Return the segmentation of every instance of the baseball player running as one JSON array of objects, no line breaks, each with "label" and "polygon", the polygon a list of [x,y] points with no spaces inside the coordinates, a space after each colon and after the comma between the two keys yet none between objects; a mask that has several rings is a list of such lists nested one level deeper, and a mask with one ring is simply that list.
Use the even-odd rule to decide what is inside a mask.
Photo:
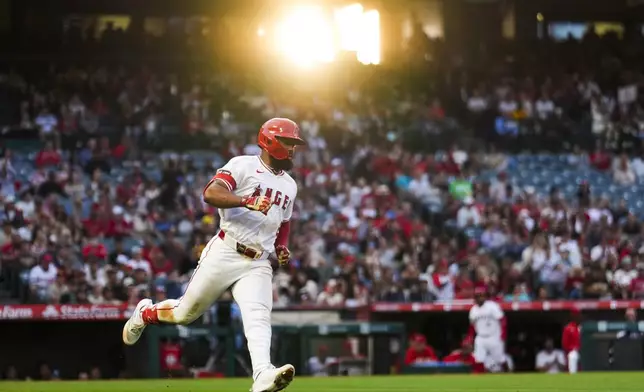
[{"label": "baseball player running", "polygon": [[208,243],[201,254],[200,259],[183,296],[177,300],[171,299],[155,304],[149,299],[141,300],[123,329],[123,342],[129,345],[136,343],[147,325],[156,323],[189,324],[202,315],[225,290],[232,288],[232,294],[240,309],[253,369],[253,381],[251,392],[271,392],[280,391],[287,387],[294,377],[295,369],[289,364],[276,368],[270,362],[272,292],[272,268],[268,257],[274,251],[280,264],[288,263],[291,254],[288,249],[289,223],[297,190],[297,184],[286,171],[293,167],[292,159],[296,146],[306,144],[300,137],[297,123],[285,118],[275,118],[266,122],[261,128],[258,135],[258,144],[262,150],[261,156],[237,156],[220,169],[204,189],[203,196],[205,202],[218,209],[221,217],[220,230]]},{"label": "baseball player running", "polygon": [[487,289],[484,287],[475,287],[475,303],[469,313],[469,319],[471,324],[470,337],[475,334],[474,343],[474,350],[473,354],[476,362],[475,366],[477,371],[497,371],[504,368],[506,364],[505,346],[506,328],[506,322],[503,311],[498,303],[487,299]]}]

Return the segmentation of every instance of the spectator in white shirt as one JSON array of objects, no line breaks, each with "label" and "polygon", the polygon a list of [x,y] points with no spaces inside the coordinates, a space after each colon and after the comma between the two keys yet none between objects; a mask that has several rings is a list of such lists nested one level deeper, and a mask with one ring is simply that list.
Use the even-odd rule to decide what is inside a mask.
[{"label": "spectator in white shirt", "polygon": [[613,178],[616,183],[620,185],[630,185],[634,184],[636,179],[634,171],[633,171],[626,155],[621,155],[619,159],[614,166],[613,173]]},{"label": "spectator in white shirt", "polygon": [[42,135],[51,135],[56,129],[58,125],[58,121],[56,117],[45,107],[36,118],[35,121],[36,125],[38,126],[40,130]]},{"label": "spectator in white shirt", "polygon": [[81,100],[78,94],[74,94],[70,100],[68,106],[69,110],[75,115],[83,115],[85,111],[86,108],[84,104]]},{"label": "spectator in white shirt", "polygon": [[338,362],[336,358],[328,356],[328,348],[323,345],[318,348],[318,355],[311,357],[308,361],[309,374],[315,377],[322,377],[330,375],[330,366]]},{"label": "spectator in white shirt", "polygon": [[564,354],[562,350],[555,349],[553,339],[549,338],[545,340],[544,349],[539,352],[536,357],[536,362],[535,366],[537,371],[552,374],[559,373],[565,369],[566,363]]},{"label": "spectator in white shirt", "polygon": [[317,302],[319,305],[326,306],[340,306],[344,304],[344,295],[339,291],[338,282],[334,279],[330,279],[327,283],[325,290],[318,295]]},{"label": "spectator in white shirt", "polygon": [[507,93],[503,99],[499,102],[498,109],[501,115],[505,117],[512,118],[514,114],[518,109],[519,107],[518,103],[514,97],[512,93]]},{"label": "spectator in white shirt", "polygon": [[107,278],[106,269],[98,264],[98,260],[94,257],[91,257],[88,262],[84,264],[83,269],[86,279],[89,284],[93,286],[104,287],[107,283]]},{"label": "spectator in white shirt", "polygon": [[31,192],[25,192],[20,200],[16,202],[16,208],[21,211],[25,219],[31,219],[34,217],[36,208],[35,201]]},{"label": "spectator in white shirt", "polygon": [[543,93],[535,103],[535,109],[537,117],[542,120],[545,120],[549,118],[554,114],[555,108],[555,104],[550,98],[547,93]]},{"label": "spectator in white shirt", "polygon": [[570,260],[570,252],[566,249],[560,249],[557,251],[552,251],[549,258],[541,271],[541,281],[545,286],[551,298],[559,298],[563,296],[564,288],[569,272],[572,268],[572,264]]},{"label": "spectator in white shirt", "polygon": [[535,272],[540,271],[549,259],[551,251],[544,234],[540,233],[535,235],[530,246],[525,249],[522,253],[522,264],[521,269],[530,268]]},{"label": "spectator in white shirt", "polygon": [[152,270],[151,265],[149,261],[144,259],[142,253],[142,249],[139,247],[134,247],[132,251],[132,255],[131,259],[127,263],[127,267],[133,271],[139,269],[143,270],[148,276],[151,276]]},{"label": "spectator in white shirt", "polygon": [[633,266],[631,257],[627,256],[621,260],[620,266],[617,270],[613,272],[609,270],[607,273],[607,278],[608,282],[612,283],[616,290],[619,290],[623,295],[626,299],[628,294],[627,290],[631,287],[631,281],[638,276],[638,272]]},{"label": "spectator in white shirt", "polygon": [[501,248],[508,243],[508,237],[506,234],[506,230],[500,222],[496,222],[494,223],[490,223],[486,230],[482,233],[480,241],[482,246],[487,249],[496,250]]},{"label": "spectator in white shirt", "polygon": [[613,257],[617,257],[617,249],[615,245],[608,242],[608,241],[604,240],[599,244],[593,247],[590,252],[590,257],[591,261],[596,262],[602,262],[606,260],[609,256]]},{"label": "spectator in white shirt", "polygon": [[32,294],[36,296],[42,301],[46,301],[48,300],[47,296],[49,291],[49,286],[55,282],[57,275],[57,269],[55,265],[53,265],[53,257],[49,254],[45,254],[40,258],[40,263],[31,268],[28,279],[31,291]]},{"label": "spectator in white shirt", "polygon": [[501,202],[505,202],[507,198],[507,190],[508,186],[506,173],[502,172],[497,175],[497,180],[490,185],[490,198],[496,201]]},{"label": "spectator in white shirt", "polygon": [[437,188],[432,186],[429,176],[421,171],[417,171],[414,176],[414,177],[410,182],[408,187],[408,191],[418,199],[431,204],[440,204],[441,200],[440,190]]},{"label": "spectator in white shirt", "polygon": [[481,222],[481,217],[477,207],[474,204],[474,199],[470,196],[466,196],[463,201],[464,205],[458,210],[457,215],[457,226],[460,228],[476,227],[480,226]]},{"label": "spectator in white shirt", "polygon": [[587,211],[588,218],[591,223],[601,223],[605,218],[607,225],[612,225],[613,220],[613,216],[611,211],[609,207],[610,201],[606,197],[602,197],[602,199],[598,201],[593,202],[593,205]]},{"label": "spectator in white shirt", "polygon": [[450,150],[449,153],[451,159],[460,167],[461,167],[468,161],[469,157],[468,153],[464,150],[459,147],[458,145],[454,144]]},{"label": "spectator in white shirt", "polygon": [[526,118],[532,118],[534,115],[534,103],[530,96],[528,94],[522,93],[520,98],[521,104],[521,109],[524,114]]},{"label": "spectator in white shirt", "polygon": [[638,157],[633,160],[631,166],[634,172],[637,176],[638,177],[644,177],[644,155]]},{"label": "spectator in white shirt", "polygon": [[480,113],[486,110],[488,106],[488,102],[486,98],[482,96],[479,90],[474,90],[472,95],[467,100],[467,107],[470,112],[475,113]]}]

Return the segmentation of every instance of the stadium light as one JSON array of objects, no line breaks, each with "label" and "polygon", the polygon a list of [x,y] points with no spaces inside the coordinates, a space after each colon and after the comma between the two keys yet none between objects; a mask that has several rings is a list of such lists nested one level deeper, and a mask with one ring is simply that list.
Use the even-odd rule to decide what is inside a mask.
[{"label": "stadium light", "polygon": [[379,64],[381,55],[380,40],[380,18],[378,10],[372,10],[363,13],[361,27],[361,37],[360,44],[357,51],[357,60],[364,64]]},{"label": "stadium light", "polygon": [[361,26],[363,15],[363,6],[360,4],[353,4],[335,10],[335,20],[339,34],[340,48],[347,51],[357,51],[360,46],[362,38],[361,30]]},{"label": "stadium light", "polygon": [[287,56],[290,61],[299,66],[307,67],[320,62],[327,63],[333,61],[335,57],[335,51],[332,25],[324,18],[324,13],[320,7],[310,6],[296,8],[284,21],[278,24],[276,35],[277,45],[278,49]]},{"label": "stadium light", "polygon": [[[270,34],[275,36],[276,50],[290,63],[299,67],[308,68],[316,64],[332,62],[339,51],[354,52],[358,61],[364,64],[380,64],[380,16],[377,10],[365,11],[361,4],[357,3],[337,8],[333,11],[332,18],[328,18],[323,8],[318,6],[300,6],[293,9],[275,27]],[[267,33],[262,27],[257,33],[261,37]]]}]

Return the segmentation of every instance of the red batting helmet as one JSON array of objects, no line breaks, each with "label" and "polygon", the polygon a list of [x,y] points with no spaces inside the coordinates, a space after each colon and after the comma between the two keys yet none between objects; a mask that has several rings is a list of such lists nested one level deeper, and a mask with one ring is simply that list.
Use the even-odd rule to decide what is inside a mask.
[{"label": "red batting helmet", "polygon": [[259,147],[268,152],[269,155],[276,159],[281,160],[288,159],[292,157],[288,150],[279,141],[294,145],[304,145],[307,143],[300,138],[298,125],[292,120],[284,118],[273,118],[263,124],[258,134],[258,142]]}]

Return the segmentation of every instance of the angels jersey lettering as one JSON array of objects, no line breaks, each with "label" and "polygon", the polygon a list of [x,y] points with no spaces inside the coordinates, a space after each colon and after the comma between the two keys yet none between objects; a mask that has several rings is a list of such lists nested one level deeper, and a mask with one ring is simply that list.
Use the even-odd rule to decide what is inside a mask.
[{"label": "angels jersey lettering", "polygon": [[470,323],[474,326],[477,336],[486,337],[496,337],[501,338],[502,332],[501,321],[504,316],[504,314],[499,304],[493,301],[485,301],[480,307],[477,303],[470,309],[469,316]]},{"label": "angels jersey lettering", "polygon": [[242,207],[218,210],[221,219],[220,226],[224,232],[245,245],[269,252],[274,252],[274,244],[280,224],[291,219],[293,208],[293,203],[297,194],[297,185],[291,176],[283,171],[277,174],[264,164],[260,157],[244,155],[233,158],[217,172],[211,181],[218,180],[236,195],[241,196],[253,195],[258,196],[263,195],[272,200],[273,204],[267,215]]}]

